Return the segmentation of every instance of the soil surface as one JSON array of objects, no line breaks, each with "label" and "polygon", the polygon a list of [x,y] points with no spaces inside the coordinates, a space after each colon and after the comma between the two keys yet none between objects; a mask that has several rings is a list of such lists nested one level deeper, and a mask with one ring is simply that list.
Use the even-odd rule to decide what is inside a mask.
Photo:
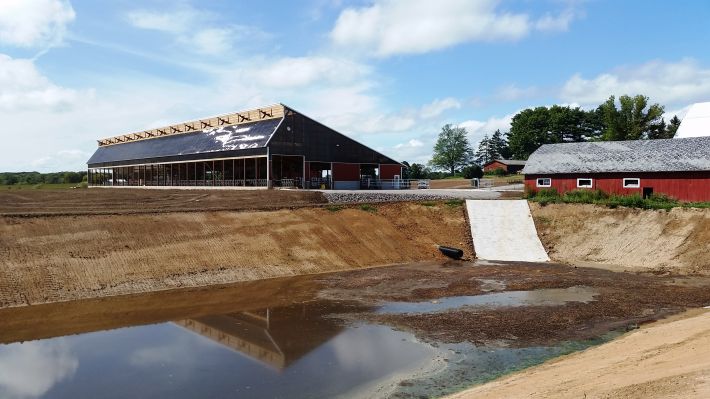
[{"label": "soil surface", "polygon": [[339,206],[256,212],[177,212],[125,215],[84,215],[41,217],[0,217],[0,307],[13,306],[155,291],[172,288],[218,284],[420,261],[443,259],[436,245],[446,245],[464,249],[466,258],[472,258],[470,232],[467,226],[464,208],[460,202],[429,202],[425,204],[400,203],[345,207]]},{"label": "soil surface", "polygon": [[[205,316],[307,303],[313,309],[341,309],[335,317],[345,324],[367,321],[411,332],[424,341],[449,343],[468,342],[494,347],[529,347],[597,337],[613,329],[624,331],[637,328],[639,324],[710,303],[710,277],[673,277],[546,264],[528,264],[448,261],[420,263],[323,274],[278,278],[224,285],[0,309],[0,344],[177,320],[193,319]],[[608,344],[556,360],[461,394],[458,398],[559,397],[619,398],[707,397],[710,374],[710,313],[696,310],[700,316],[641,329]],[[594,290],[595,295],[592,301],[542,306],[467,306],[425,313],[384,314],[377,310],[389,304],[418,302],[424,305],[463,295],[479,296],[499,293],[582,286]]]},{"label": "soil surface", "polygon": [[259,210],[301,206],[311,204],[318,204],[327,202],[321,193],[313,191],[279,190],[176,190],[117,188],[116,189],[94,188],[90,189],[78,189],[44,190],[39,189],[15,190],[0,190],[0,215],[71,215],[94,214],[116,214],[231,210]]},{"label": "soil surface", "polygon": [[642,271],[652,271],[658,273],[689,274],[710,274],[710,209],[675,208],[670,211],[622,208],[610,209],[602,206],[577,204],[552,204],[545,206],[530,202],[531,209],[540,238],[552,260],[577,265],[600,265],[617,270]]},{"label": "soil surface", "polygon": [[710,310],[693,310],[685,314],[645,326],[621,338],[603,345],[556,359],[538,366],[449,397],[455,399],[553,398],[626,399],[636,398],[653,399],[669,398],[682,399],[702,399],[710,397]]},{"label": "soil surface", "polygon": [[710,304],[710,278],[683,278],[661,277],[649,274],[621,273],[595,268],[578,268],[555,264],[534,263],[491,265],[450,262],[434,269],[429,265],[411,265],[338,273],[326,278],[328,287],[320,293],[323,298],[349,300],[376,305],[384,301],[429,301],[450,296],[477,295],[506,291],[529,291],[552,288],[591,287],[598,293],[592,303],[572,302],[557,306],[485,307],[463,307],[450,311],[429,313],[373,314],[366,316],[369,320],[391,325],[412,332],[422,339],[450,343],[465,341],[486,344],[492,341],[510,341],[510,345],[535,343],[543,345],[571,339],[587,339],[617,328],[634,328],[640,324],[691,308],[701,307]]}]

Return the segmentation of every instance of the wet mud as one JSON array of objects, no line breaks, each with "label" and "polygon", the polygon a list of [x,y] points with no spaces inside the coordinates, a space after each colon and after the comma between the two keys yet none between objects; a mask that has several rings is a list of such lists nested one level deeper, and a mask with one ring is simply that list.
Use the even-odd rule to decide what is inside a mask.
[{"label": "wet mud", "polygon": [[[230,397],[241,394],[250,397],[373,397],[418,398],[450,393],[559,356],[604,342],[641,323],[689,308],[710,305],[710,280],[623,273],[550,264],[498,264],[455,262],[423,263],[317,275],[270,279],[254,282],[4,309],[0,310],[0,363],[24,353],[47,354],[35,360],[68,368],[65,374],[53,373],[54,379],[36,398],[94,397],[97,392],[112,393],[106,397],[136,397],[149,393],[154,397]],[[0,392],[21,392],[21,387],[0,383]],[[27,375],[44,370],[27,359]],[[97,375],[92,371],[110,366],[113,372]]]}]

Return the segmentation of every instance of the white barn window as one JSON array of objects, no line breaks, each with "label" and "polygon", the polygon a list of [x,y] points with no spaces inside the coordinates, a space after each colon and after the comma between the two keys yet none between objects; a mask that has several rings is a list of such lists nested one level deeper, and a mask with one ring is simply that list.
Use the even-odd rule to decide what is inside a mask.
[{"label": "white barn window", "polygon": [[539,187],[551,187],[551,178],[537,178],[536,181],[536,186]]},{"label": "white barn window", "polygon": [[623,187],[626,188],[639,188],[640,186],[640,179],[638,178],[623,178]]},{"label": "white barn window", "polygon": [[592,188],[593,186],[593,179],[589,178],[578,178],[577,181],[577,188]]}]

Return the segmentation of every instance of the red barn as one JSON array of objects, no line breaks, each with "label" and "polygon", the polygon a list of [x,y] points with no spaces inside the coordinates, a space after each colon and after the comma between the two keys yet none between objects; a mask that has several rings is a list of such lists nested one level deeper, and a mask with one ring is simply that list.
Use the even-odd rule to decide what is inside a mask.
[{"label": "red barn", "polygon": [[522,170],[526,163],[526,161],[522,160],[513,160],[498,159],[487,162],[483,167],[483,172],[490,172],[497,169],[501,169],[509,174],[513,173],[517,173]]},{"label": "red barn", "polygon": [[578,189],[598,189],[610,194],[627,195],[637,193],[645,197],[654,194],[663,194],[680,200],[689,202],[710,201],[710,137],[692,137],[694,138],[605,142],[563,143],[543,145],[530,156],[524,169],[526,190],[537,190],[553,187],[560,193]]}]

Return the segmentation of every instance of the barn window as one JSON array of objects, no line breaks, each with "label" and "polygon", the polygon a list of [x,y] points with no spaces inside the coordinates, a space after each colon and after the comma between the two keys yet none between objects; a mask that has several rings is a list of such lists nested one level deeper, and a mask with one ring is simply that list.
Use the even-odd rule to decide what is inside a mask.
[{"label": "barn window", "polygon": [[577,187],[580,188],[592,188],[593,186],[593,179],[589,178],[578,178],[577,181]]},{"label": "barn window", "polygon": [[536,181],[536,186],[539,187],[551,187],[551,178],[538,178]]},{"label": "barn window", "polygon": [[623,187],[626,188],[639,188],[640,186],[640,179],[638,178],[623,178]]}]

